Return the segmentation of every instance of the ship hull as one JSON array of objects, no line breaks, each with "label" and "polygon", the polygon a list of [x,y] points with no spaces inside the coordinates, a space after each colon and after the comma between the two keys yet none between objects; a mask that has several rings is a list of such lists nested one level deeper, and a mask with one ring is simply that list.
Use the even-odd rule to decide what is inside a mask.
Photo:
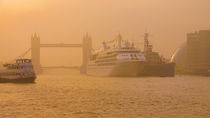
[{"label": "ship hull", "polygon": [[123,77],[121,76],[127,77],[138,76],[140,71],[141,71],[145,68],[144,67],[145,62],[140,62],[136,61],[138,62],[120,62],[114,65],[110,66],[88,66],[87,70],[87,74],[89,75],[98,76],[119,76]]},{"label": "ship hull", "polygon": [[35,81],[36,77],[29,77],[27,78],[18,78],[14,79],[4,78],[0,78],[0,83],[33,83]]},{"label": "ship hull", "polygon": [[166,77],[171,77],[175,76],[175,63],[171,63],[157,64],[151,64],[143,62],[139,63],[140,62],[135,62],[133,63],[129,62],[127,63],[120,63],[114,66],[102,66],[88,67],[87,72],[88,75],[101,76],[125,76],[123,77],[129,76],[134,77],[149,76]]},{"label": "ship hull", "polygon": [[143,71],[142,71],[138,74],[141,76],[152,76],[167,77],[171,77],[175,76],[175,63],[168,63],[156,64],[152,64],[149,63],[145,64]]}]

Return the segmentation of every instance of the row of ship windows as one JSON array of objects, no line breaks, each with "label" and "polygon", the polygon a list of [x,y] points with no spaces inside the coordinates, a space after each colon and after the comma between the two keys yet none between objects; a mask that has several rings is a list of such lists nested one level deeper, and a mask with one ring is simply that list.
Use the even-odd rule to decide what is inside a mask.
[{"label": "row of ship windows", "polygon": [[97,59],[96,62],[97,63],[102,62],[106,62],[115,61],[118,59],[116,58],[111,58],[109,59],[99,59],[101,60]]},{"label": "row of ship windows", "polygon": [[117,63],[113,62],[109,62],[111,63],[106,63],[94,64],[88,66],[106,66],[111,65],[109,66],[114,65]]},{"label": "row of ship windows", "polygon": [[31,68],[33,67],[27,67],[23,66],[25,67],[8,67],[8,69],[22,69]]},{"label": "row of ship windows", "polygon": [[[114,54],[116,55],[106,56],[98,57],[98,59],[105,59],[115,57],[118,55]],[[121,56],[127,56],[136,57],[140,55],[138,55],[134,53],[135,54],[129,54],[131,55],[125,54],[121,54]]]},{"label": "row of ship windows", "polygon": [[103,63],[97,65],[99,66],[105,66],[109,65],[113,65],[117,64],[113,62],[111,63]]},{"label": "row of ship windows", "polygon": [[[100,62],[113,62],[113,61],[115,62],[115,61],[117,61],[117,58],[116,57],[115,58],[110,58],[110,59],[98,59],[95,61],[96,63],[100,63]],[[133,56],[131,57],[131,60],[138,60],[139,59],[137,56]],[[130,59],[130,58],[126,58],[126,59]],[[125,59],[125,58],[124,58]]]},{"label": "row of ship windows", "polygon": [[108,55],[110,56],[102,56],[96,57],[98,56],[93,56],[89,59],[94,60],[99,59],[97,60],[101,59],[114,58],[117,56],[115,55],[110,55],[112,56]]},{"label": "row of ship windows", "polygon": [[26,75],[23,73],[1,73],[0,76],[5,76],[18,75]]},{"label": "row of ship windows", "polygon": [[99,59],[105,59],[109,58],[116,57],[116,55],[112,55],[108,56],[103,56],[97,58]]}]

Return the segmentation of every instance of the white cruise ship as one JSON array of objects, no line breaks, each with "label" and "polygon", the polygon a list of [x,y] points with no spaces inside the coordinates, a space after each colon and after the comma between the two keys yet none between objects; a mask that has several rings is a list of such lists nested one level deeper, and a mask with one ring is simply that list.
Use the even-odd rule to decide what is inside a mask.
[{"label": "white cruise ship", "polygon": [[89,61],[89,63],[87,67],[87,73],[88,75],[101,76],[138,76],[143,69],[144,69],[144,65],[146,61],[145,57],[143,53],[141,50],[134,47],[134,43],[130,43],[132,42],[122,40],[121,36],[119,35],[117,38],[117,39],[111,41],[105,42],[103,42],[101,50],[98,51],[93,54],[92,55]]},{"label": "white cruise ship", "polygon": [[36,80],[36,75],[34,71],[32,63],[30,59],[17,59],[15,63],[13,64],[6,64],[4,65],[4,69],[2,70],[0,70],[0,83],[11,82],[34,82],[35,78]]}]

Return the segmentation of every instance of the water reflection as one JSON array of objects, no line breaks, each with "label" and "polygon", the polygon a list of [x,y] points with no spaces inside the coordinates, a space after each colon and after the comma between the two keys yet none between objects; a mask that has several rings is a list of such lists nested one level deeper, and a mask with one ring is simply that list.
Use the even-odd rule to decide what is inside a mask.
[{"label": "water reflection", "polygon": [[106,118],[108,117],[125,118],[129,117],[133,118],[140,117],[146,118],[153,117],[169,118],[186,117],[192,117],[192,112],[197,111],[195,117],[204,116],[202,117],[207,117],[209,113],[208,110],[210,107],[209,99],[210,79],[206,77],[181,76],[177,76],[173,78],[149,77],[122,77],[97,77],[82,75],[76,70],[67,70],[59,69],[57,70],[44,70],[44,74],[38,76],[35,83],[12,83],[0,84],[0,116],[3,117],[70,117],[76,118],[83,117],[87,118],[90,117],[102,117]]}]

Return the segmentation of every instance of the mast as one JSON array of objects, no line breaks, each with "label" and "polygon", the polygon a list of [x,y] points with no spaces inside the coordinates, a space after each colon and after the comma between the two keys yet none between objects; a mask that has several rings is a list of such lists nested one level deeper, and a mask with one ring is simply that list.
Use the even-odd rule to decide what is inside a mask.
[{"label": "mast", "polygon": [[149,52],[153,52],[152,51],[153,46],[149,44],[149,39],[148,41],[149,34],[147,33],[145,33],[144,38],[144,52],[146,56]]},{"label": "mast", "polygon": [[122,38],[121,34],[119,34],[118,37],[117,42],[118,40],[118,48],[121,48]]},{"label": "mast", "polygon": [[149,34],[147,33],[145,33],[144,38],[144,52],[147,53],[149,44],[148,38]]}]

